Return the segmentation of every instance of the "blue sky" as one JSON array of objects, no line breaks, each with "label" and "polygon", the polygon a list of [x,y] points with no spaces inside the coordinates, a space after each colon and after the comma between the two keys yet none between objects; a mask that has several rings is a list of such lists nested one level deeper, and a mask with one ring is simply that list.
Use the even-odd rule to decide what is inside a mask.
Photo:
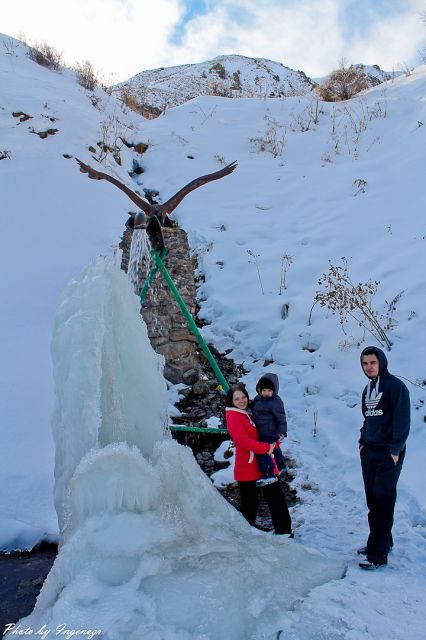
[{"label": "blue sky", "polygon": [[419,52],[426,49],[426,25],[421,19],[422,12],[426,10],[426,0],[154,0],[38,0],[20,0],[18,12],[15,0],[0,0],[0,32],[13,36],[24,33],[29,42],[45,41],[61,50],[69,64],[89,58],[97,69],[118,80],[124,80],[144,69],[203,61],[221,54],[233,53],[276,60],[290,67],[304,70],[309,75],[315,77],[327,75],[343,57],[349,62],[376,64],[387,70],[397,69],[401,65],[417,65],[423,61]]}]

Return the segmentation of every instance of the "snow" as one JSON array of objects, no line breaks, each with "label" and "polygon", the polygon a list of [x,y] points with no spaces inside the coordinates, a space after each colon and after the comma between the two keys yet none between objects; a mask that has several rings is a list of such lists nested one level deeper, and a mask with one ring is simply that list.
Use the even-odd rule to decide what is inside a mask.
[{"label": "snow", "polygon": [[[53,355],[57,401],[54,422],[56,450],[55,495],[61,533],[61,548],[32,614],[21,623],[27,627],[57,629],[65,619],[71,629],[102,629],[102,638],[204,638],[236,640],[267,624],[280,625],[284,609],[289,609],[313,587],[344,576],[345,563],[310,553],[292,540],[259,534],[217,492],[197,464],[190,450],[173,441],[164,426],[166,390],[159,358],[151,348],[145,326],[141,325],[137,300],[125,275],[114,261],[99,258],[67,287],[55,321]],[[268,589],[260,593],[257,584],[268,581]],[[87,360],[81,357],[84,351],[90,354]],[[283,576],[292,578],[283,584]]]},{"label": "snow", "polygon": [[[11,158],[0,160],[2,261],[1,266],[1,383],[4,399],[0,424],[3,449],[0,481],[1,547],[31,547],[40,539],[58,536],[53,500],[53,442],[49,428],[54,399],[49,349],[55,312],[67,283],[100,254],[111,254],[121,234],[128,210],[127,198],[110,185],[87,180],[63,152],[93,163],[86,147],[97,142],[105,116],[117,114],[131,141],[151,143],[142,160],[145,170],[132,185],[159,190],[163,202],[187,182],[237,158],[239,165],[232,175],[192,192],[173,215],[187,231],[205,281],[198,289],[205,338],[243,364],[248,372],[244,379],[252,395],[258,377],[269,371],[278,373],[290,430],[283,446],[296,462],[294,485],[302,501],[292,510],[297,542],[348,565],[347,577],[315,588],[289,611],[277,612],[283,601],[267,604],[258,579],[268,562],[288,562],[299,545],[249,530],[238,514],[213,493],[210,481],[201,476],[189,452],[167,439],[155,447],[152,456],[107,440],[87,457],[63,457],[67,473],[82,472],[75,484],[74,520],[60,556],[40,596],[34,620],[41,620],[43,611],[50,611],[48,621],[69,621],[69,610],[93,627],[100,621],[118,625],[117,602],[125,602],[121,624],[123,637],[140,637],[133,625],[138,607],[153,638],[208,637],[207,626],[214,623],[226,638],[222,620],[194,619],[188,602],[202,594],[203,602],[212,602],[236,637],[273,638],[305,640],[357,640],[365,637],[422,640],[425,626],[426,502],[425,457],[425,281],[425,204],[424,172],[426,68],[383,84],[344,104],[319,103],[318,122],[314,123],[316,104],[311,95],[276,100],[197,98],[150,122],[121,111],[114,98],[99,94],[102,110],[96,109],[70,72],[53,73],[28,60],[20,44],[14,56],[0,54],[0,149],[11,150]],[[394,529],[395,546],[387,568],[373,574],[359,571],[355,550],[365,542],[368,524],[356,446],[361,422],[359,399],[365,380],[358,362],[362,347],[378,342],[352,323],[343,335],[337,318],[316,306],[307,324],[319,277],[346,255],[353,281],[380,280],[372,305],[381,313],[401,290],[390,332],[389,371],[411,380],[412,428],[399,484]],[[219,600],[228,594],[228,570],[211,561],[214,544],[232,569],[242,540],[251,571],[236,574],[235,600]],[[113,477],[125,481],[126,492],[105,491],[105,501],[90,494],[86,483],[102,486],[104,469],[114,469]],[[107,157],[108,170],[129,185],[134,153],[123,147],[122,167]],[[58,118],[59,133],[42,140],[26,127],[45,128],[46,115]],[[279,295],[283,253],[294,258],[286,274],[286,289]],[[21,109],[35,118],[19,125],[11,113]],[[146,494],[135,480],[140,474],[149,479]],[[279,138],[286,142],[274,158],[273,143]],[[116,509],[118,504],[138,504],[132,512]],[[268,571],[268,586],[275,593],[275,573]],[[181,529],[175,530],[173,504],[177,508]],[[232,621],[250,626],[246,633],[232,626]],[[182,474],[171,482],[168,466]],[[126,529],[122,547],[115,533]],[[174,597],[180,605],[181,620],[173,606]],[[142,580],[141,598],[136,590]]]},{"label": "snow", "polygon": [[194,97],[202,95],[225,95],[233,98],[252,97],[259,98],[301,95],[311,92],[313,85],[304,73],[290,69],[281,63],[261,58],[254,58],[238,55],[222,55],[211,60],[195,64],[189,64],[144,71],[117,86],[118,90],[125,88],[134,92],[140,103],[160,111],[179,105]]}]

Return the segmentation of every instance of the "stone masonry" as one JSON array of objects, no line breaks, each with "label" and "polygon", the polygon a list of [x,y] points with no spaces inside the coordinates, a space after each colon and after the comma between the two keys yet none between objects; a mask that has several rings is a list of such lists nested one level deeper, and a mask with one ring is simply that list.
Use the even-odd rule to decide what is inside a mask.
[{"label": "stone masonry", "polygon": [[[172,383],[184,383],[191,386],[198,381],[201,372],[198,349],[198,343],[188,327],[185,319],[178,305],[160,273],[156,277],[148,292],[143,305],[142,314],[147,325],[149,338],[154,349],[165,357],[166,363],[164,371],[165,377]],[[191,260],[187,236],[184,230],[175,226],[162,228],[165,243],[169,250],[164,263],[192,316],[196,314],[196,289],[194,279],[194,265]],[[132,234],[132,230],[126,229],[119,247],[123,250],[122,269],[127,272]],[[138,285],[141,289],[145,281],[146,273],[142,269]]]}]

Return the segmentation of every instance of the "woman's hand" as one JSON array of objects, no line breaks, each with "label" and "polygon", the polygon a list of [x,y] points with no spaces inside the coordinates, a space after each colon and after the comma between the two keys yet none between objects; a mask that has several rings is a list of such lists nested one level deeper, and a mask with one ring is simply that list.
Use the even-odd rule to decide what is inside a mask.
[{"label": "woman's hand", "polygon": [[268,455],[272,456],[275,448],[275,443],[274,443],[270,445],[270,448],[268,452]]}]

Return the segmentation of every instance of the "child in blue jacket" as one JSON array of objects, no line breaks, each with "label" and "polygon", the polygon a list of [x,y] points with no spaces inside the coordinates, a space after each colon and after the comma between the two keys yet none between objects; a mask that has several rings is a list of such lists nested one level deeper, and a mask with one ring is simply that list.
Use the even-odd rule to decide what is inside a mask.
[{"label": "child in blue jacket", "polygon": [[252,403],[251,408],[254,420],[259,436],[260,441],[271,444],[276,442],[276,446],[274,450],[273,457],[267,454],[256,454],[258,465],[262,474],[262,478],[256,482],[260,486],[276,482],[278,476],[285,468],[285,464],[283,455],[279,445],[281,439],[287,435],[287,421],[283,402],[278,394],[279,388],[278,376],[272,373],[268,373],[259,380],[256,386],[257,394]]}]

